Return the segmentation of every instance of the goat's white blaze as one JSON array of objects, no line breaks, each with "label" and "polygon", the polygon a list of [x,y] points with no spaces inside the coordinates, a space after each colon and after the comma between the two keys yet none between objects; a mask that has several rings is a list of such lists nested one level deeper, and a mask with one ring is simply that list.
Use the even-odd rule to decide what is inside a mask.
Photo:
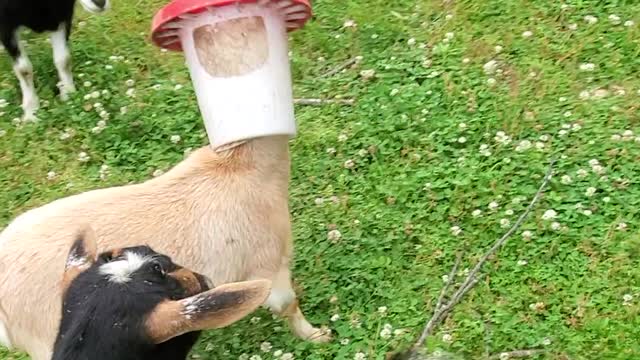
[{"label": "goat's white blaze", "polygon": [[20,46],[20,54],[13,64],[13,69],[19,82],[22,94],[22,106],[24,113],[24,120],[35,120],[35,113],[39,107],[39,100],[35,89],[34,82],[33,68],[31,63],[22,46]]},{"label": "goat's white blaze", "polygon": [[60,90],[60,96],[62,100],[68,100],[68,94],[75,91],[75,88],[71,68],[71,56],[66,35],[66,24],[61,24],[58,30],[50,34],[51,43],[53,50],[53,56],[55,65],[58,72],[59,80],[58,86]]},{"label": "goat's white blaze", "polygon": [[125,252],[123,258],[123,259],[110,262],[100,266],[99,272],[104,275],[108,276],[109,281],[117,283],[125,283],[131,280],[131,275],[142,267],[152,259],[152,257],[146,257],[133,252]]}]

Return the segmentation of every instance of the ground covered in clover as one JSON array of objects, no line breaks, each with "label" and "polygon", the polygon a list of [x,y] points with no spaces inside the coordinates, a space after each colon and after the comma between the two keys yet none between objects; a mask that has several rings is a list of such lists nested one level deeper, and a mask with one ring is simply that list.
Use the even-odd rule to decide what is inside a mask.
[{"label": "ground covered in clover", "polygon": [[[578,1],[444,1],[323,0],[315,3],[316,19],[292,37],[292,62],[296,97],[356,99],[353,106],[298,107],[299,136],[292,141],[291,205],[296,243],[295,271],[304,310],[313,323],[329,325],[337,339],[329,345],[303,343],[290,335],[284,323],[262,310],[233,326],[206,334],[192,355],[198,359],[383,359],[386,352],[409,344],[419,333],[459,249],[467,254],[459,272],[464,273],[490,244],[512,224],[534,194],[551,157],[558,160],[552,182],[534,213],[486,269],[490,272],[428,341],[429,347],[476,360],[514,349],[541,348],[548,351],[538,359],[628,359],[640,357],[640,185],[640,130],[638,105],[640,101],[640,6],[631,1]],[[117,0],[109,16],[88,16],[79,9],[73,39],[74,72],[79,90],[67,104],[56,99],[53,90],[57,81],[46,37],[26,34],[27,48],[35,69],[37,86],[45,107],[37,114],[41,121],[24,124],[14,120],[19,114],[19,90],[6,53],[0,62],[0,228],[26,209],[84,190],[145,180],[179,162],[189,150],[207,143],[192,87],[181,55],[161,52],[147,41],[151,14],[166,2],[154,0]],[[22,359],[22,355],[0,351],[4,358]],[[352,58],[352,64],[342,71],[331,71]]]}]

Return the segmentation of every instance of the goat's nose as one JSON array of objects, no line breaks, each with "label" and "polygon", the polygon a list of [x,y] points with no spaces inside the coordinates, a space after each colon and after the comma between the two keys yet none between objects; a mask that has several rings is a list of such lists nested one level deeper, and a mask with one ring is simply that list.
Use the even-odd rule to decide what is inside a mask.
[{"label": "goat's nose", "polygon": [[93,3],[97,6],[102,9],[104,8],[106,4],[106,0],[92,0]]}]

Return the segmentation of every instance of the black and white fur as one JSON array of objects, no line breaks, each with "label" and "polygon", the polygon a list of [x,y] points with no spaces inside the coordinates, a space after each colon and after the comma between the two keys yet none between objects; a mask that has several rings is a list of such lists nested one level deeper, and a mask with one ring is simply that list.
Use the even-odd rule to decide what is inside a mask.
[{"label": "black and white fur", "polygon": [[267,280],[257,280],[226,284],[212,289],[209,280],[202,275],[177,265],[167,256],[156,252],[146,245],[113,250],[96,255],[97,244],[94,231],[89,226],[78,235],[68,254],[62,281],[63,301],[60,324],[51,360],[184,360],[197,340],[202,330],[225,327],[245,317],[265,302],[271,290],[271,282]]},{"label": "black and white fur", "polygon": [[[75,87],[71,70],[71,57],[68,44],[71,30],[75,0],[0,0],[0,41],[13,60],[13,69],[18,79],[22,95],[22,106],[25,120],[33,120],[39,107],[39,99],[35,89],[32,64],[20,43],[19,34],[20,27],[26,27],[38,33],[51,32],[50,38],[53,51],[54,62],[59,76],[58,86],[62,100],[66,100],[69,94],[75,91]],[[88,11],[94,13],[101,13],[109,8],[109,0],[79,0],[83,7]]]},{"label": "black and white fur", "polygon": [[[157,305],[166,300],[179,300],[191,295],[180,282],[168,274],[180,269],[169,257],[157,253],[147,246],[124,248],[119,256],[114,257],[111,252],[101,254],[93,265],[76,277],[70,285],[64,297],[63,312],[59,333],[55,343],[53,360],[179,360],[184,360],[200,335],[199,331],[188,333],[174,338],[158,345],[152,343],[147,337],[144,327],[144,319]],[[201,275],[193,273],[198,278],[201,292],[209,289],[208,281]]]}]

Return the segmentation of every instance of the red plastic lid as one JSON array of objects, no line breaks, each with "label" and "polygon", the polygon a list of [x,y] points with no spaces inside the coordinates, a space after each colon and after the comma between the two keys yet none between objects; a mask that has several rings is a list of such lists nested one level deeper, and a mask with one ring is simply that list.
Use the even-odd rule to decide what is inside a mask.
[{"label": "red plastic lid", "polygon": [[155,15],[152,22],[152,39],[153,43],[160,47],[175,51],[182,51],[181,42],[174,28],[171,27],[171,22],[178,21],[180,16],[186,14],[196,14],[204,11],[210,7],[218,7],[241,3],[274,2],[285,15],[286,26],[288,31],[292,31],[301,28],[312,15],[310,0],[174,0],[159,11]]}]

